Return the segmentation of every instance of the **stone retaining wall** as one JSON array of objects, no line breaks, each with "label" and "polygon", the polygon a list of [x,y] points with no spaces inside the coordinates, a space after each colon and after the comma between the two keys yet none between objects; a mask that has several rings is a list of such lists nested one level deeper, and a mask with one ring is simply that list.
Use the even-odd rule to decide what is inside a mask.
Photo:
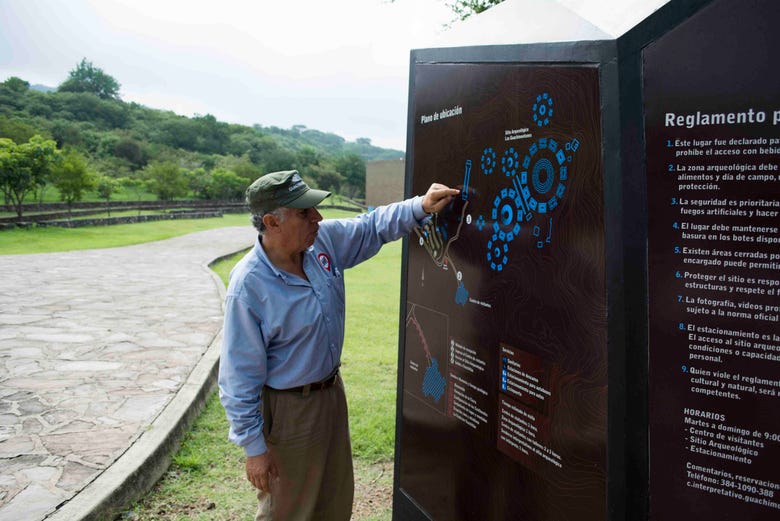
[{"label": "stone retaining wall", "polygon": [[[157,214],[113,217],[80,219],[27,220],[19,222],[0,222],[0,231],[9,230],[16,228],[24,228],[52,226],[70,228],[76,228],[90,226],[102,226],[176,219],[193,219],[217,217],[221,217],[226,213],[236,213],[247,212],[245,208],[233,208],[207,211],[172,210],[164,214]],[[331,208],[360,213],[364,211],[362,208],[337,205],[321,205],[317,208]]]},{"label": "stone retaining wall", "polygon": [[54,220],[34,222],[0,223],[0,230],[7,230],[15,228],[27,228],[35,226],[42,227],[52,226],[70,228],[76,228],[90,226],[103,226],[119,224],[128,224],[142,222],[146,222],[179,219],[193,219],[217,217],[223,217],[223,211],[213,211],[211,212],[175,212],[162,214],[127,216],[86,219],[64,220]]}]

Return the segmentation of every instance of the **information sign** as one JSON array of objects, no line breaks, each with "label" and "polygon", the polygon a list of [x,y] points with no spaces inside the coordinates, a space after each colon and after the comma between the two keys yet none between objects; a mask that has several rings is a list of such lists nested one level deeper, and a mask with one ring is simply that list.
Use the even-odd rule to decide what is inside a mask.
[{"label": "information sign", "polygon": [[399,489],[433,520],[565,519],[602,520],[606,518],[607,347],[604,225],[599,69],[589,65],[537,66],[508,63],[416,63],[413,84],[413,158],[412,193],[423,193],[433,181],[461,188],[461,196],[412,236],[406,260],[405,326],[402,332],[402,388],[398,470]]}]

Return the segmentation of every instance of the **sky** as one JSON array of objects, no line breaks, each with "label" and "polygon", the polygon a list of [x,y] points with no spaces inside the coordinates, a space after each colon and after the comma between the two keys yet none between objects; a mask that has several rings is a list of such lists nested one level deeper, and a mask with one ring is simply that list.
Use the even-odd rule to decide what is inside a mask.
[{"label": "sky", "polygon": [[120,82],[120,98],[187,116],[210,114],[224,122],[289,128],[296,124],[339,135],[350,141],[366,136],[377,146],[405,150],[410,49],[433,47],[454,15],[443,0],[279,0],[0,0],[0,82],[14,75],[31,83],[57,87],[84,57]]}]

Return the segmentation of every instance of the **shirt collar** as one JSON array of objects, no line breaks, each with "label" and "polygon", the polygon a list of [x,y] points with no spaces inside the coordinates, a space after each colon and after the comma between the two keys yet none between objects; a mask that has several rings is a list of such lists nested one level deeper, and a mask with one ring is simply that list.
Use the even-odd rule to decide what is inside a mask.
[{"label": "shirt collar", "polygon": [[[296,276],[291,276],[286,272],[278,268],[268,257],[266,252],[262,246],[262,235],[258,234],[254,247],[255,255],[259,258],[260,262],[264,263],[275,275],[283,280],[287,284],[296,283],[307,284],[306,281]],[[303,265],[305,271],[306,267],[307,258],[314,248],[311,245],[304,253]]]},{"label": "shirt collar", "polygon": [[286,281],[288,277],[287,277],[285,273],[277,268],[270,260],[267,255],[262,245],[262,235],[258,234],[255,244],[254,251],[255,249],[255,254],[263,264],[265,264],[276,276],[281,278]]}]

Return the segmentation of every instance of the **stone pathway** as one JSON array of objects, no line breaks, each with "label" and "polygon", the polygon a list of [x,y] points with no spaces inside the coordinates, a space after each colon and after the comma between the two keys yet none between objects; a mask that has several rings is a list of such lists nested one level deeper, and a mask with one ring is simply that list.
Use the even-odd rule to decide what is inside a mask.
[{"label": "stone pathway", "polygon": [[216,258],[251,246],[256,234],[250,226],[204,231],[172,239],[128,247],[33,255],[0,255],[0,521],[40,521],[78,494],[130,447],[176,395],[221,329],[222,313],[221,283],[206,266]]}]

